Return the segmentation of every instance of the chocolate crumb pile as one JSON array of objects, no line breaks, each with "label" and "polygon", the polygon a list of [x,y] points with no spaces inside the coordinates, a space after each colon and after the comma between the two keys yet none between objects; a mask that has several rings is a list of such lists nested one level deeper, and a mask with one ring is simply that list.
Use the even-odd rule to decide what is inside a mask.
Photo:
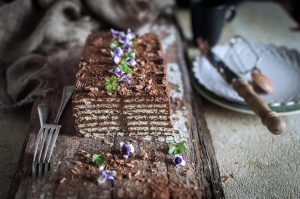
[{"label": "chocolate crumb pile", "polygon": [[[119,198],[128,198],[135,197],[130,194],[134,193],[143,198],[155,198],[159,199],[176,198],[183,198],[187,199],[196,197],[196,189],[188,188],[181,182],[177,182],[170,180],[167,176],[157,175],[154,170],[152,176],[145,172],[139,167],[142,160],[149,158],[148,153],[142,152],[140,155],[132,156],[128,159],[125,159],[119,155],[112,155],[111,153],[107,153],[105,163],[106,167],[117,172],[113,185],[112,190],[116,193]],[[64,179],[59,179],[58,183],[63,183],[67,182],[72,185],[80,187],[83,179],[91,182],[97,184],[97,179],[99,176],[99,171],[97,166],[92,161],[92,154],[85,151],[80,151],[76,156],[77,160],[73,161],[66,170]],[[153,162],[156,163],[160,162]]]}]

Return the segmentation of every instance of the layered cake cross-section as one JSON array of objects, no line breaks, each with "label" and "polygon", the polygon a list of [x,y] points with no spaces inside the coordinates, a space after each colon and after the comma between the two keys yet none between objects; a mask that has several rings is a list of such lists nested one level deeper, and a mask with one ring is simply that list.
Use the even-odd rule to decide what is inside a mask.
[{"label": "layered cake cross-section", "polygon": [[92,33],[88,38],[84,48],[76,77],[76,90],[73,100],[73,114],[75,118],[75,122],[78,132],[88,137],[101,137],[109,135],[152,135],[156,136],[165,135],[171,135],[173,131],[170,118],[170,101],[168,91],[168,85],[166,79],[166,68],[159,39],[155,34],[148,33],[138,37],[128,29],[127,33],[112,30],[112,32],[102,32]]}]

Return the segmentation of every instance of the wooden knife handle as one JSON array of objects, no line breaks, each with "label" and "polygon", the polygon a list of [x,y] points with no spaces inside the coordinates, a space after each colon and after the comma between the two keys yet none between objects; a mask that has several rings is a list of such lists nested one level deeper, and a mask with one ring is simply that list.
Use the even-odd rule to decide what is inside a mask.
[{"label": "wooden knife handle", "polygon": [[271,110],[269,106],[263,100],[254,90],[252,86],[247,82],[241,78],[236,80],[233,83],[233,87],[235,91],[237,91],[238,95],[243,98],[251,109],[261,118],[262,122],[268,129],[271,133],[276,134],[280,134],[285,131],[286,126],[284,122],[279,118],[277,113]]}]

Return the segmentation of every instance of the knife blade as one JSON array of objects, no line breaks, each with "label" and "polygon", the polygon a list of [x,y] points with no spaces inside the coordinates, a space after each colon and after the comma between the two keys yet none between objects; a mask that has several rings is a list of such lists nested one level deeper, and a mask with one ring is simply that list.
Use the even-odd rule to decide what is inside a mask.
[{"label": "knife blade", "polygon": [[268,129],[271,133],[276,134],[280,134],[285,131],[286,126],[284,122],[279,118],[277,113],[271,110],[265,101],[256,93],[251,85],[232,70],[212,51],[205,40],[198,38],[197,41],[198,47],[202,55],[206,57],[213,67],[215,67],[219,73],[224,79],[228,84],[232,85],[233,89],[237,92],[239,96],[243,98],[247,104],[255,114],[261,118],[262,122]]},{"label": "knife blade", "polygon": [[218,71],[221,76],[225,79],[227,83],[232,84],[234,80],[238,79],[239,77],[236,73],[229,68],[217,55],[210,50],[207,53],[206,57],[209,61]]}]

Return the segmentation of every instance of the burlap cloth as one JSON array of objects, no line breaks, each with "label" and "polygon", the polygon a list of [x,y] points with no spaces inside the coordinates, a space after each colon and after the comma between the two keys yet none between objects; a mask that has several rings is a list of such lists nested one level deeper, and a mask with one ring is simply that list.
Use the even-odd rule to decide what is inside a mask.
[{"label": "burlap cloth", "polygon": [[75,67],[79,61],[82,48],[86,38],[90,32],[111,27],[122,29],[131,28],[136,30],[154,21],[161,11],[172,4],[172,0],[163,1],[157,0],[77,0],[2,0],[0,3],[0,108],[12,108],[24,105],[32,102],[37,98],[44,96],[59,85],[57,74],[63,66],[64,72]]}]

